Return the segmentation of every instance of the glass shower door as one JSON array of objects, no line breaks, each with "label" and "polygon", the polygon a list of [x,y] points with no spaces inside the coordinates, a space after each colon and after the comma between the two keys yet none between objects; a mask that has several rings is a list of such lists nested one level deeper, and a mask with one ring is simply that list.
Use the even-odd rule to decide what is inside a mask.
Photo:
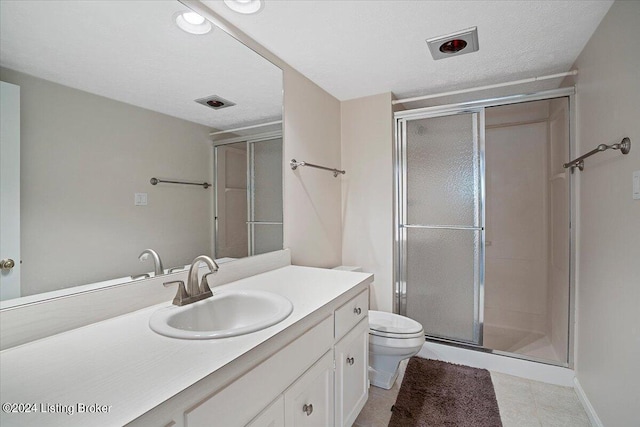
[{"label": "glass shower door", "polygon": [[282,170],[283,159],[282,144],[282,137],[262,140],[249,141],[249,180],[250,188],[248,200],[249,218],[247,222],[249,239],[249,255],[256,255],[282,249],[283,245],[283,193]]},{"label": "glass shower door", "polygon": [[215,257],[220,258],[227,257],[240,258],[283,249],[283,225],[282,136],[219,144],[214,147],[215,193]]},{"label": "glass shower door", "polygon": [[398,292],[400,313],[419,321],[423,326],[427,336],[478,345],[482,344],[482,303],[484,229],[483,210],[483,173],[482,152],[484,111],[480,109],[435,116],[426,114],[397,120],[401,142],[398,147],[399,170],[398,179],[398,232],[399,245]]}]

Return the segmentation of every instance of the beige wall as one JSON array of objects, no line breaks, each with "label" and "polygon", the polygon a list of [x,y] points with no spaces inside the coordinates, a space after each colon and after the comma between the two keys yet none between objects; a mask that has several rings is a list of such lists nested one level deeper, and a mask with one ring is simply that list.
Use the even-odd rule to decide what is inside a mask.
[{"label": "beige wall", "polygon": [[[196,187],[164,185],[152,186],[149,182],[151,177],[212,181],[211,146],[206,127],[4,69],[1,79],[21,86],[21,191],[22,291],[24,295],[152,271],[152,261],[140,263],[137,257],[142,250],[149,247],[158,251],[167,267],[186,264],[199,254],[211,252],[211,230],[210,219],[212,191]],[[148,206],[134,206],[135,192],[148,192]]]},{"label": "beige wall", "polygon": [[371,290],[371,308],[384,311],[393,311],[393,165],[392,161],[393,145],[393,114],[391,104],[391,92],[383,94],[341,102],[341,115],[342,166],[347,172],[342,181],[342,264],[362,266],[365,271],[374,273],[375,277]]},{"label": "beige wall", "polygon": [[632,199],[632,172],[640,168],[640,49],[629,47],[628,41],[640,40],[640,1],[616,1],[574,64],[579,71],[577,78],[577,132],[578,152],[583,153],[602,143],[616,143],[626,136],[632,139],[632,151],[624,157],[617,150],[601,153],[585,161],[585,171],[577,172],[580,186],[577,303],[577,335],[576,364],[577,378],[604,425],[612,427],[637,425],[640,389],[640,274],[638,267],[640,256],[640,201]]},{"label": "beige wall", "polygon": [[341,204],[341,176],[335,179],[332,173],[307,167],[301,167],[294,171],[289,166],[289,160],[294,159],[334,168],[341,166],[340,137],[340,102],[298,72],[290,68],[284,68],[285,107],[284,124],[284,164],[283,169],[284,191],[283,199],[284,247],[291,249],[292,264],[319,267],[334,267],[342,263],[342,240],[340,208]]}]

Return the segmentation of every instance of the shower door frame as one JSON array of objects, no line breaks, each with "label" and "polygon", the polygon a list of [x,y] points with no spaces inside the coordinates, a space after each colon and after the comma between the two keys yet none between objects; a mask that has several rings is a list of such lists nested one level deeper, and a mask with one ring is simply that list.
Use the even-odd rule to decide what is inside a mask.
[{"label": "shower door frame", "polygon": [[[395,133],[393,158],[394,174],[394,312],[406,316],[407,285],[406,280],[407,263],[406,254],[406,232],[403,226],[406,221],[406,137],[404,124],[409,120],[438,117],[482,111],[484,116],[484,108],[560,98],[568,98],[569,114],[569,147],[568,158],[576,157],[575,140],[575,86],[525,94],[483,99],[461,103],[441,105],[394,112]],[[569,289],[567,362],[557,362],[525,355],[487,348],[482,346],[484,315],[484,254],[485,250],[484,225],[486,198],[484,187],[484,138],[485,124],[483,119],[480,131],[482,138],[480,149],[480,215],[481,219],[480,276],[481,281],[477,298],[479,306],[473,309],[478,310],[477,323],[474,328],[480,335],[478,344],[426,335],[427,340],[479,351],[552,365],[573,368],[574,364],[574,348],[575,332],[573,326],[575,322],[575,302],[576,226],[576,189],[575,174],[566,171],[569,176],[569,250]]]},{"label": "shower door frame", "polygon": [[255,189],[253,176],[254,156],[254,148],[256,143],[278,139],[281,139],[282,146],[284,147],[283,131],[279,131],[266,132],[258,134],[223,139],[213,142],[212,146],[213,154],[212,158],[213,182],[214,193],[213,200],[213,221],[212,252],[217,258],[217,241],[219,234],[218,190],[216,168],[218,161],[218,147],[228,145],[240,143],[244,143],[246,147],[246,159],[247,219],[246,223],[247,229],[247,238],[248,256],[253,256],[255,251],[255,225],[283,225],[283,222],[260,221],[255,221],[254,202]]},{"label": "shower door frame", "polygon": [[[397,270],[397,280],[396,285],[401,282],[403,291],[398,294],[397,306],[399,314],[406,315],[407,296],[406,292],[407,286],[406,274],[407,270],[407,228],[415,228],[440,229],[479,232],[479,246],[477,258],[474,262],[473,304],[474,308],[473,319],[473,336],[471,341],[451,337],[426,335],[435,339],[475,346],[483,346],[484,289],[484,242],[485,238],[484,149],[484,108],[451,108],[434,110],[415,115],[396,117],[396,130],[399,136],[396,148],[396,156],[400,161],[395,165],[401,169],[396,172],[397,188],[397,195],[400,202],[396,203],[397,213],[396,227],[399,261],[402,269]],[[474,156],[478,158],[478,164],[473,166],[478,168],[477,177],[479,181],[477,200],[477,225],[415,225],[407,223],[408,216],[406,207],[407,193],[407,140],[406,129],[408,120],[416,120],[448,117],[468,114],[472,120]]]},{"label": "shower door frame", "polygon": [[[257,143],[280,139],[280,144],[284,155],[284,143],[282,131],[277,131],[266,134],[259,134],[247,139],[247,209],[248,247],[249,256],[255,255],[255,227],[262,225],[279,225],[283,228],[283,221],[256,221],[255,216],[255,147]],[[284,199],[284,187],[281,191]],[[281,174],[285,168],[281,167]],[[282,209],[284,201],[282,199]],[[284,231],[282,230],[282,236]]]}]

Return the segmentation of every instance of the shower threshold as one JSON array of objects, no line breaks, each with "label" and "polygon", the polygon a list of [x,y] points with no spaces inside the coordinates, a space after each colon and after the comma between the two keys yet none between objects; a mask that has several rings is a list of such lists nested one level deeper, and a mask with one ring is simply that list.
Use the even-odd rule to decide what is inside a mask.
[{"label": "shower threshold", "polygon": [[[553,349],[546,348],[546,343],[544,337],[548,343],[548,338],[542,334],[532,334],[542,336],[543,339],[532,340],[529,344],[525,345],[527,354],[516,352],[510,349],[493,348],[485,344],[481,346],[468,343],[464,343],[426,335],[425,336],[426,342],[446,345],[479,352],[492,354],[539,363],[549,365],[566,368],[572,367],[568,362],[559,360],[553,351],[553,357],[550,357],[550,354]],[[525,343],[535,337],[530,336],[521,342]],[[504,330],[509,328],[500,328]],[[491,334],[489,331],[489,340]],[[488,328],[491,331],[491,327]]]}]

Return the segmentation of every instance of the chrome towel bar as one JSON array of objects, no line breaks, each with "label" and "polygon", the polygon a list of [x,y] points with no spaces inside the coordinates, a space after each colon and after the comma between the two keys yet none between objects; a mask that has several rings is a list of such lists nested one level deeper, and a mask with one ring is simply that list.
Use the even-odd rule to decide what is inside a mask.
[{"label": "chrome towel bar", "polygon": [[160,179],[154,177],[150,179],[150,183],[153,185],[157,185],[159,183],[170,183],[175,184],[192,185],[201,186],[206,189],[208,189],[212,185],[206,182],[200,183],[181,181],[170,180],[166,180]]},{"label": "chrome towel bar", "polygon": [[316,168],[333,172],[334,177],[337,177],[339,173],[340,174],[344,174],[347,172],[346,171],[317,165],[302,161],[303,162],[299,162],[294,159],[293,158],[290,162],[291,169],[294,170],[301,166],[306,166]]},{"label": "chrome towel bar", "polygon": [[585,154],[563,165],[564,168],[571,168],[571,172],[573,173],[576,166],[580,171],[584,171],[584,159],[585,159],[599,152],[605,151],[609,149],[620,150],[622,154],[626,155],[630,152],[631,146],[631,141],[628,137],[624,137],[620,143],[610,145],[602,144],[598,145],[596,148]]}]

